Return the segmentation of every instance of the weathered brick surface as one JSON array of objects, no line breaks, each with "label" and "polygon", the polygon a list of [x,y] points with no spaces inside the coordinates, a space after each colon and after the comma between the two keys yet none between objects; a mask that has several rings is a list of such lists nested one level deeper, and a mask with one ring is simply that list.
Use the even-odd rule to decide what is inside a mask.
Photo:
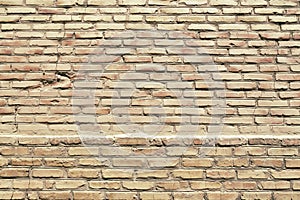
[{"label": "weathered brick surface", "polygon": [[[140,143],[139,149],[147,149],[149,153],[147,157],[128,158],[127,154],[119,154],[113,157],[109,156],[100,156],[96,154],[82,155],[73,154],[69,149],[75,148],[84,148],[84,143],[66,143],[66,138],[74,141],[79,138],[56,137],[53,144],[53,138],[46,137],[42,138],[29,136],[24,144],[24,137],[15,138],[13,143],[5,138],[0,136],[1,142],[0,151],[1,155],[0,186],[2,199],[85,199],[89,198],[100,199],[194,199],[288,199],[298,199],[299,181],[300,176],[299,165],[299,151],[298,147],[299,139],[293,139],[294,143],[289,145],[287,153],[281,153],[280,149],[287,149],[283,143],[283,139],[272,139],[273,143],[257,138],[240,140],[225,138],[218,138],[215,147],[205,147],[201,145],[207,139],[203,138],[192,139],[193,147],[198,153],[196,155],[188,153],[189,148],[182,154],[180,159],[173,155],[166,158],[169,148],[184,148],[186,145],[177,140],[177,147],[173,146],[177,139],[163,147],[151,145],[151,138],[141,138],[131,139],[131,143],[126,143],[120,138],[116,138],[112,141],[113,147],[109,144],[101,146],[94,144],[90,147],[100,151],[105,148],[113,150],[118,146],[125,148],[130,152],[136,151],[132,143]],[[52,158],[42,156],[31,151],[21,159],[17,155],[4,153],[7,147],[14,149],[22,145],[24,149],[34,149],[39,138],[43,140],[37,147],[43,149],[57,148],[57,145],[63,145],[68,153]],[[115,159],[129,164],[114,166]],[[155,151],[148,150],[163,148],[158,157]],[[207,151],[206,156],[198,157],[201,151]],[[139,159],[148,162],[144,166],[140,165]],[[268,156],[267,152],[276,153]],[[141,144],[140,140],[146,141]],[[133,169],[132,163],[136,165]]]},{"label": "weathered brick surface", "polygon": [[[233,199],[300,200],[300,160],[299,156],[300,114],[300,40],[300,5],[298,0],[0,0],[0,199],[179,199]],[[107,138],[81,137],[80,130],[89,131],[88,137],[102,130]],[[153,137],[130,137],[132,133],[144,132]]]}]

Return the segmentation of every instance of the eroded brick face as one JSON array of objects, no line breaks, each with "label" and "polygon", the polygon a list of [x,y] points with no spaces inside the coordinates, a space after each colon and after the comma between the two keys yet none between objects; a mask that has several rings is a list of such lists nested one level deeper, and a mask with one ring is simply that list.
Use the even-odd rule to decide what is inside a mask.
[{"label": "eroded brick face", "polygon": [[300,112],[300,27],[299,23],[300,7],[298,0],[0,0],[0,199],[201,199],[209,200],[222,199],[253,199],[300,200],[300,160],[299,156]]}]

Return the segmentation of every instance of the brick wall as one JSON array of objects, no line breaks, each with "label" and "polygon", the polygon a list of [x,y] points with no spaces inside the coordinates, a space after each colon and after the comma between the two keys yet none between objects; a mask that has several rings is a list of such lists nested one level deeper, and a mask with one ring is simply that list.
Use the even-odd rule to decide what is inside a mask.
[{"label": "brick wall", "polygon": [[0,199],[154,199],[255,200],[300,200],[300,160],[299,155],[300,135],[300,27],[299,23],[300,5],[298,0],[0,0]]}]

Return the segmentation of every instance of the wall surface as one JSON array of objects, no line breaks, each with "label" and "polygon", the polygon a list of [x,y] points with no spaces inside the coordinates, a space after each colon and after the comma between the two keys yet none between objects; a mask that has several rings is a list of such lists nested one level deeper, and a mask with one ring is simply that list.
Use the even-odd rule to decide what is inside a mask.
[{"label": "wall surface", "polygon": [[300,31],[300,5],[298,0],[0,0],[0,199],[148,199],[177,200],[182,199],[225,200],[300,200],[300,194]]}]

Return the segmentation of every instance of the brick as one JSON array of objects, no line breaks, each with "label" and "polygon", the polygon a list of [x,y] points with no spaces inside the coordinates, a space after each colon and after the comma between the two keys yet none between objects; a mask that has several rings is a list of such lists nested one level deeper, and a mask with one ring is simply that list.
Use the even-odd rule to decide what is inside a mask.
[{"label": "brick", "polygon": [[145,5],[146,4],[146,0],[137,0],[133,1],[127,0],[120,0],[119,3],[119,5],[132,5],[130,6],[135,5]]},{"label": "brick", "polygon": [[291,184],[290,182],[286,181],[262,181],[261,184],[263,189],[270,190],[276,190],[289,189]]},{"label": "brick", "polygon": [[137,171],[136,176],[139,178],[157,178],[161,179],[169,177],[168,176],[168,171],[166,170],[145,170],[141,171]]},{"label": "brick", "polygon": [[43,181],[41,180],[20,180],[16,181],[13,181],[13,188],[16,189],[29,189],[33,190],[38,189],[43,189]]},{"label": "brick", "polygon": [[135,181],[123,181],[122,185],[123,185],[124,188],[132,190],[148,190],[153,188],[154,187],[154,183],[153,182],[149,182]]},{"label": "brick", "polygon": [[68,177],[77,178],[97,178],[99,175],[99,170],[95,169],[91,169],[83,168],[85,169],[79,168],[75,168],[68,170]]},{"label": "brick", "polygon": [[232,192],[209,192],[208,191],[207,196],[209,200],[212,199],[220,200],[223,199],[234,199],[238,198],[238,193]]},{"label": "brick", "polygon": [[26,5],[31,5],[46,6],[52,6],[54,2],[51,0],[44,0],[40,1],[34,0],[26,0]]},{"label": "brick", "polygon": [[82,0],[57,0],[56,5],[59,6],[72,6],[77,4],[82,5],[84,4],[84,1]]},{"label": "brick", "polygon": [[29,175],[29,169],[27,168],[3,168],[0,172],[0,176],[3,177],[28,177]]},{"label": "brick", "polygon": [[283,200],[287,198],[293,199],[297,199],[297,197],[298,197],[300,193],[295,191],[290,191],[288,192],[275,192],[274,195],[273,195],[276,200]]},{"label": "brick", "polygon": [[299,168],[300,167],[299,163],[300,165],[300,159],[286,159],[286,167],[289,168]]},{"label": "brick", "polygon": [[182,30],[186,27],[185,26],[184,24],[158,24],[157,26],[159,31],[160,30],[171,30],[169,31],[173,30],[171,31],[176,30]]},{"label": "brick", "polygon": [[238,180],[239,179],[266,179],[270,176],[269,175],[267,171],[259,170],[239,170],[237,173]]},{"label": "brick", "polygon": [[43,164],[41,159],[37,158],[12,158],[11,160],[11,164],[17,166],[42,166]]},{"label": "brick", "polygon": [[0,184],[0,188],[3,189],[8,189],[12,188],[12,180],[8,179],[4,180],[2,180]]},{"label": "brick", "polygon": [[84,187],[86,183],[84,182],[86,181],[80,180],[58,180],[56,181],[55,182],[55,187],[58,189],[76,189],[82,187]]},{"label": "brick", "polygon": [[252,6],[259,6],[263,5],[265,6],[267,5],[267,1],[263,0],[257,0],[259,1],[251,0],[242,0],[241,3],[241,5]]},{"label": "brick", "polygon": [[204,195],[202,192],[187,192],[183,193],[179,192],[175,192],[173,196],[174,196],[174,200],[192,199],[203,199]]},{"label": "brick", "polygon": [[230,179],[235,178],[236,174],[234,170],[206,170],[206,176],[207,178],[218,179]]},{"label": "brick", "polygon": [[94,189],[120,189],[121,185],[120,182],[116,181],[90,181],[89,183],[89,187],[93,188]]},{"label": "brick", "polygon": [[218,28],[214,25],[210,24],[191,24],[188,26],[188,30],[199,30],[212,31],[216,31],[217,29]]},{"label": "brick", "polygon": [[173,197],[171,197],[171,193],[165,192],[156,192],[158,193],[152,192],[144,192],[140,193],[141,200],[142,199],[148,200],[153,199],[164,199],[169,200]]},{"label": "brick", "polygon": [[278,16],[270,16],[269,19],[271,22],[280,23],[287,23],[296,22],[297,20],[298,19],[294,17]]},{"label": "brick", "polygon": [[11,7],[7,8],[7,13],[14,14],[28,14],[35,13],[36,11],[36,9],[35,8],[21,7]]},{"label": "brick", "polygon": [[98,6],[107,6],[116,5],[117,3],[117,1],[115,0],[110,1],[100,0],[88,0],[87,4],[89,5]]},{"label": "brick", "polygon": [[136,197],[136,193],[134,192],[107,192],[106,195],[107,198],[112,199],[134,199]]},{"label": "brick", "polygon": [[295,170],[287,170],[283,171],[271,171],[272,176],[276,179],[298,179],[300,175],[299,171]]},{"label": "brick", "polygon": [[237,7],[239,8],[224,8],[226,7],[222,8],[224,14],[249,14],[251,13],[253,9],[251,8]]},{"label": "brick", "polygon": [[197,158],[184,158],[182,161],[182,165],[186,167],[211,167],[213,164],[213,160],[208,158],[199,159]]},{"label": "brick", "polygon": [[256,182],[252,181],[233,181],[231,182],[226,182],[224,183],[224,187],[227,189],[242,190],[246,190],[255,189],[257,186]]},{"label": "brick", "polygon": [[0,3],[0,5],[23,5],[23,0],[1,0]]},{"label": "brick", "polygon": [[243,192],[241,198],[244,199],[266,199],[264,200],[271,199],[272,197],[272,193],[270,192],[256,192],[258,193],[254,192]]},{"label": "brick", "polygon": [[268,154],[271,156],[286,155],[291,155],[289,156],[298,155],[298,149],[294,148],[271,148],[269,149],[268,150]]},{"label": "brick", "polygon": [[198,13],[205,14],[203,13],[213,14],[220,13],[220,10],[216,8],[192,8],[192,13]]},{"label": "brick", "polygon": [[270,0],[270,5],[273,6],[297,6],[297,1],[293,0],[286,0],[288,1],[280,0]]},{"label": "brick", "polygon": [[62,177],[64,176],[64,172],[60,169],[33,169],[32,172],[32,176],[35,177],[42,177],[47,178],[54,177],[52,178],[57,177]]},{"label": "brick", "polygon": [[221,183],[217,182],[203,181],[190,181],[191,188],[194,190],[198,190],[213,189],[220,189],[222,187]]},{"label": "brick", "polygon": [[83,200],[88,198],[89,199],[101,199],[105,198],[103,193],[102,192],[92,191],[74,191],[74,199],[78,199]]},{"label": "brick", "polygon": [[25,192],[15,191],[2,191],[0,192],[1,198],[5,199],[3,200],[16,199],[22,199],[26,198],[26,196],[25,198],[26,194]]},{"label": "brick", "polygon": [[118,170],[108,169],[104,169],[106,170],[102,170],[102,174],[103,178],[126,178],[124,179],[128,178],[132,178],[133,175],[133,171],[131,170]]},{"label": "brick", "polygon": [[210,5],[213,6],[234,6],[238,4],[239,3],[235,0],[226,0],[228,1],[220,0],[210,0]]}]

